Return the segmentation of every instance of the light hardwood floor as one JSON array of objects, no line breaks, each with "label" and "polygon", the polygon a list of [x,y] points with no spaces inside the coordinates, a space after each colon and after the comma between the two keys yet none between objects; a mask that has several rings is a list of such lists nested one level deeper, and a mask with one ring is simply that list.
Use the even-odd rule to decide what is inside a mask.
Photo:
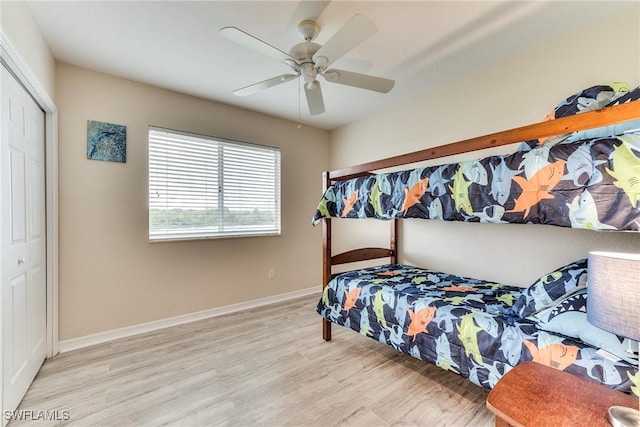
[{"label": "light hardwood floor", "polygon": [[70,418],[62,421],[10,421],[10,427],[29,425],[42,427],[50,425],[95,426],[321,426],[493,426],[493,416],[485,407],[487,391],[454,374],[395,351],[389,347],[342,327],[334,325],[332,342],[322,341],[320,317],[315,313],[316,297],[306,297],[282,303],[187,324],[66,353],[45,362],[18,410],[37,416],[44,411],[57,411],[58,418]]}]

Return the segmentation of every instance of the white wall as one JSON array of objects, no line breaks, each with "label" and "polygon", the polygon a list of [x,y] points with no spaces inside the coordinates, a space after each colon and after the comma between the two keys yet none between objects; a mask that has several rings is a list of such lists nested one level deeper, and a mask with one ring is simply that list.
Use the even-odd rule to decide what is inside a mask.
[{"label": "white wall", "polygon": [[[624,12],[572,32],[543,45],[415,98],[387,111],[335,130],[331,135],[331,167],[335,169],[524,125],[539,121],[562,99],[579,90],[602,82],[627,81],[633,86],[640,85],[640,4],[631,4]],[[400,252],[401,261],[454,273],[526,286],[536,278],[556,267],[586,255],[591,250],[610,250],[640,252],[640,234],[581,231],[548,226],[510,224],[506,225],[410,220],[402,221]],[[334,221],[335,228],[345,233],[334,233],[334,247],[339,251],[361,245],[385,244],[387,225],[366,221]],[[461,157],[472,158],[488,155],[486,151]],[[512,146],[492,151],[503,152],[516,148]],[[458,160],[460,156],[440,161],[440,163]]]},{"label": "white wall", "polygon": [[51,98],[55,100],[54,80],[55,68],[55,61],[35,22],[27,3],[23,1],[3,1],[0,1],[0,13],[2,29],[8,37],[29,69],[40,82]]},{"label": "white wall", "polygon": [[[321,192],[321,172],[329,166],[329,136],[327,131],[306,127],[298,130],[295,123],[59,63],[56,72],[56,86],[60,116],[59,130],[60,220],[60,338],[65,340],[113,329],[313,287],[321,287],[321,233],[309,224]],[[254,237],[175,242],[148,242],[148,125],[153,125],[248,142],[280,147],[282,158],[282,235],[275,237]],[[87,119],[127,125],[127,163],[118,163],[86,160]],[[273,281],[266,278],[271,267],[277,271]]]}]

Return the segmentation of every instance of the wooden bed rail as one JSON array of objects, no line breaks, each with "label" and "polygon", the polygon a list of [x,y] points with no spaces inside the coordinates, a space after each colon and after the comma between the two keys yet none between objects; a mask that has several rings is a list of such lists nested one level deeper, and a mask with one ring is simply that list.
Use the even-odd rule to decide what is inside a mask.
[{"label": "wooden bed rail", "polygon": [[394,256],[394,251],[387,248],[359,248],[361,249],[356,249],[332,256],[331,259],[331,265],[338,265],[348,263],[370,260]]},{"label": "wooden bed rail", "polygon": [[516,128],[426,149],[328,172],[327,176],[330,181],[345,180],[361,176],[369,175],[373,171],[410,164],[432,159],[511,144],[533,139],[547,137],[619,123],[636,119],[640,119],[640,100],[630,102],[593,111]]}]

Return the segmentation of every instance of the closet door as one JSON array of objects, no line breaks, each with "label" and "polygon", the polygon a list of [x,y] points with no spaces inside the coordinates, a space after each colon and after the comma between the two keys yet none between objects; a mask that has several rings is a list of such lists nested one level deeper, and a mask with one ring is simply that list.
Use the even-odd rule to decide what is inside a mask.
[{"label": "closet door", "polygon": [[45,176],[44,146],[45,136],[45,115],[36,103],[4,66],[0,66],[2,72],[0,154],[0,234],[1,238],[0,259],[2,329],[2,376],[3,380],[2,407],[4,411],[15,410],[43,362],[46,354],[46,299]]}]

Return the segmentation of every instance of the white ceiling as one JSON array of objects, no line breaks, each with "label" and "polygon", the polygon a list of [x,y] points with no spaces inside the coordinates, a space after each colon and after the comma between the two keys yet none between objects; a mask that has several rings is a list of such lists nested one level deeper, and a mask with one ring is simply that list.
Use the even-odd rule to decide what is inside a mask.
[{"label": "white ceiling", "polygon": [[[450,82],[461,76],[545,42],[560,34],[631,6],[633,2],[615,1],[424,1],[72,1],[29,1],[29,6],[54,56],[60,61],[97,71],[327,129],[333,129]],[[332,64],[338,68],[395,79],[397,84],[389,94],[383,94],[321,81],[326,111],[323,115],[309,116],[303,92],[300,104],[298,79],[246,97],[232,95],[233,90],[291,71],[286,65],[224,38],[217,33],[223,26],[235,26],[285,51],[301,41],[296,24],[305,19],[315,19],[322,28],[315,42],[323,44],[356,13],[364,15],[377,25],[378,33]]]}]

